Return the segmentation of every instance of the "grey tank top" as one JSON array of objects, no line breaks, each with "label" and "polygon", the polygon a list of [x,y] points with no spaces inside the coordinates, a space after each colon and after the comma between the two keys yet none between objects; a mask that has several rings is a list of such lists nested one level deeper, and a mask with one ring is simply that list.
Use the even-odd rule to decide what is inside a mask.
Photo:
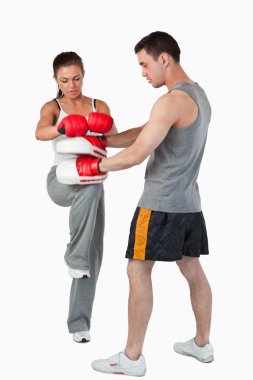
[{"label": "grey tank top", "polygon": [[201,202],[197,180],[198,175],[204,151],[211,114],[211,108],[207,97],[204,91],[197,83],[193,84],[187,83],[177,83],[171,90],[180,90],[185,92],[194,100],[198,107],[198,114],[196,119],[190,126],[183,128],[171,128],[165,138],[161,143],[152,153],[149,158],[146,169],[144,190],[137,206],[157,211],[176,213],[192,213],[201,211]]}]

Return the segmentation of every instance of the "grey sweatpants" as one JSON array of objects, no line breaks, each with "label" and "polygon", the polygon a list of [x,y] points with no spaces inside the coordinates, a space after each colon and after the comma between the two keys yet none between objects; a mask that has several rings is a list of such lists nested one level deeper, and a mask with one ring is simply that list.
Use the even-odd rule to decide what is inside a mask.
[{"label": "grey sweatpants", "polygon": [[88,185],[65,185],[58,182],[56,176],[56,166],[53,166],[50,171],[47,177],[47,190],[52,201],[58,205],[65,207],[70,207],[69,221],[70,231],[70,238],[65,255],[65,260],[68,266],[75,269],[89,269],[91,278],[73,279],[71,288],[70,297],[68,321],[68,328],[70,333],[90,330],[90,324],[93,304],[97,280],[102,262],[103,250],[104,220],[104,193],[102,184]]}]

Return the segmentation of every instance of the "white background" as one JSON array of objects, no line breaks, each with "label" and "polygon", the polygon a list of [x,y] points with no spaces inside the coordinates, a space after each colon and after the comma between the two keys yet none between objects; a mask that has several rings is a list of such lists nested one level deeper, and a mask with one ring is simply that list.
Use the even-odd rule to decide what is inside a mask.
[{"label": "white background", "polygon": [[[143,188],[145,162],[138,167],[110,174],[105,184],[106,200],[106,226],[104,260],[98,284],[92,319],[92,342],[86,345],[75,344],[68,333],[66,323],[70,283],[63,257],[68,237],[68,209],[53,205],[46,192],[45,179],[53,158],[50,142],[35,141],[34,134],[41,106],[56,95],[56,87],[52,77],[52,61],[57,54],[63,51],[73,50],[83,57],[86,70],[84,94],[107,101],[119,131],[142,124],[148,119],[151,105],[167,88],[155,90],[143,79],[133,50],[136,43],[144,36],[155,30],[166,31],[175,37],[182,49],[181,62],[188,75],[205,89],[212,105],[213,113],[205,154],[199,178],[203,209],[209,234],[210,256],[201,260],[213,289],[214,304],[211,340],[215,348],[216,361],[208,365],[175,354],[172,347],[175,341],[189,339],[194,335],[194,324],[186,282],[181,276],[175,264],[159,262],[154,269],[153,277],[155,301],[144,349],[148,366],[147,379],[170,378],[214,379],[222,377],[247,378],[251,377],[252,339],[252,186],[250,180],[252,175],[252,19],[249,0],[236,1],[164,0],[127,2],[115,1],[52,1],[46,6],[43,1],[10,1],[1,7],[1,178],[1,300],[1,378],[34,380],[79,378],[102,379],[105,375],[93,372],[89,364],[93,359],[110,356],[124,347],[127,331],[127,309],[128,283],[125,271],[127,262],[124,258],[131,218]],[[110,148],[109,156],[115,152]]]}]

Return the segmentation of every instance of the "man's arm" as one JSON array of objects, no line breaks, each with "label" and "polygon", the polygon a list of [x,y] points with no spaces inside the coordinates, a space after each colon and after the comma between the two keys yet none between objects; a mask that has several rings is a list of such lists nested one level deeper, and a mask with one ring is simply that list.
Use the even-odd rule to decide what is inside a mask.
[{"label": "man's arm", "polygon": [[150,154],[163,140],[172,126],[176,123],[180,116],[182,107],[175,97],[168,94],[161,96],[154,105],[152,109],[149,121],[141,131],[136,140],[133,144],[110,158],[103,158],[99,164],[99,168],[101,172],[115,171],[125,169],[142,163]]},{"label": "man's arm", "polygon": [[116,135],[106,136],[107,144],[108,147],[119,148],[124,148],[129,146],[133,144],[142,130],[143,128],[147,123],[146,122],[143,126],[135,128],[133,128],[117,134]]}]

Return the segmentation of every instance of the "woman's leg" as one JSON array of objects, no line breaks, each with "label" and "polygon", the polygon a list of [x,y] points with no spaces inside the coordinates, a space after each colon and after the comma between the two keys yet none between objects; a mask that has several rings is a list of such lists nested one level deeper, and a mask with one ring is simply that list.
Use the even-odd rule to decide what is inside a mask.
[{"label": "woman's leg", "polygon": [[102,190],[97,210],[94,227],[91,238],[90,245],[90,278],[86,277],[81,279],[73,279],[70,295],[70,300],[68,322],[69,333],[73,333],[81,331],[89,331],[92,312],[93,302],[94,301],[96,285],[102,261],[103,251],[104,220],[104,195]]},{"label": "woman's leg", "polygon": [[[52,201],[58,205],[65,207],[71,206],[70,215],[70,239],[65,256],[66,261],[69,259],[76,268],[75,256],[82,265],[87,265],[90,270],[90,278],[77,279],[73,279],[70,296],[68,324],[70,332],[76,332],[85,330],[89,330],[93,302],[95,294],[95,288],[102,261],[103,247],[104,221],[104,197],[102,185],[78,186],[65,185],[58,182],[56,178],[56,165],[50,169],[47,179],[47,191]],[[82,259],[82,254],[87,256]]]},{"label": "woman's leg", "polygon": [[70,232],[70,242],[68,243],[65,255],[65,260],[68,266],[73,269],[90,270],[91,243],[97,219],[98,206],[103,189],[102,184],[97,184],[95,185],[90,185],[78,186],[75,192],[71,206],[69,218]]}]

